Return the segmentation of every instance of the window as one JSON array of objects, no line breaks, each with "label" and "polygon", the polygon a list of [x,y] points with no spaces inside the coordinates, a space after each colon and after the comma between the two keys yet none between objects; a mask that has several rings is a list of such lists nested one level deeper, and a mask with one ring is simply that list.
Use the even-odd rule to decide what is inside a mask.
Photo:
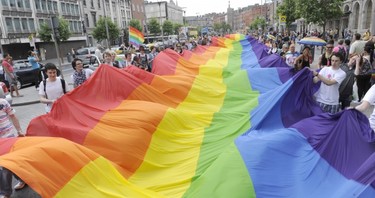
[{"label": "window", "polygon": [[41,9],[40,4],[40,0],[35,0],[35,6],[37,10],[40,10]]},{"label": "window", "polygon": [[85,21],[86,27],[90,27],[89,22],[88,14],[85,14]]},{"label": "window", "polygon": [[45,0],[41,0],[42,6],[42,10],[45,11],[47,10],[47,1]]},{"label": "window", "polygon": [[66,14],[71,14],[70,5],[71,4],[66,4]]},{"label": "window", "polygon": [[40,26],[41,25],[44,23],[44,19],[39,19],[38,21]]},{"label": "window", "polygon": [[23,1],[24,0],[17,0],[17,4],[18,8],[24,8]]},{"label": "window", "polygon": [[35,28],[34,19],[30,19],[29,17],[28,22],[30,29],[30,31],[33,32],[35,31]]},{"label": "window", "polygon": [[9,0],[10,4],[10,7],[16,7],[16,4],[15,0]]},{"label": "window", "polygon": [[100,10],[101,6],[101,0],[96,1],[98,2],[98,7]]},{"label": "window", "polygon": [[1,3],[2,1],[2,6],[8,7],[8,0],[2,0]]},{"label": "window", "polygon": [[53,4],[53,9],[56,13],[58,10],[58,6],[56,1],[54,1]]},{"label": "window", "polygon": [[74,31],[73,22],[71,21],[69,21],[69,29],[72,33]]},{"label": "window", "polygon": [[13,21],[16,33],[18,33],[22,31],[21,28],[20,19],[18,18],[14,18]]},{"label": "window", "polygon": [[29,32],[28,23],[26,18],[22,18],[21,21],[22,28],[24,32]]},{"label": "window", "polygon": [[79,13],[79,9],[78,5],[75,5],[75,12],[78,17],[79,15],[80,11]]},{"label": "window", "polygon": [[61,5],[62,13],[65,14],[66,12],[66,8],[65,3],[61,3]]},{"label": "window", "polygon": [[96,21],[97,23],[96,17],[96,13],[94,12],[91,13],[93,21],[93,25],[96,26]]},{"label": "window", "polygon": [[82,27],[81,22],[77,21],[77,25],[78,29],[77,27],[78,32],[82,32]]},{"label": "window", "polygon": [[9,17],[5,18],[6,24],[8,31],[8,32],[13,33],[14,32],[12,18],[7,18]]},{"label": "window", "polygon": [[53,7],[52,2],[51,0],[48,0],[47,5],[48,5],[48,9],[51,13],[53,10],[52,5]]},{"label": "window", "polygon": [[92,0],[90,0],[91,8],[94,8],[94,1]]},{"label": "window", "polygon": [[30,0],[25,0],[24,2],[25,8],[31,9],[29,8],[31,8],[30,4]]},{"label": "window", "polygon": [[83,0],[83,5],[86,6],[86,0]]},{"label": "window", "polygon": [[71,10],[70,14],[72,15],[76,15],[75,11],[74,6],[73,4],[70,4],[70,10]]}]

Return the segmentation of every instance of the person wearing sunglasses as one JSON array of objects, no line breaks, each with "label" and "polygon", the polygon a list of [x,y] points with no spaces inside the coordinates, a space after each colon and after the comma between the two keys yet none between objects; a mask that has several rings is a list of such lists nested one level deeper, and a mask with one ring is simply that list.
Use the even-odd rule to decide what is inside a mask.
[{"label": "person wearing sunglasses", "polygon": [[330,66],[332,65],[331,60],[332,55],[334,46],[334,41],[332,40],[330,40],[327,44],[325,48],[325,53],[322,54],[319,58],[318,65],[321,70],[324,66]]}]

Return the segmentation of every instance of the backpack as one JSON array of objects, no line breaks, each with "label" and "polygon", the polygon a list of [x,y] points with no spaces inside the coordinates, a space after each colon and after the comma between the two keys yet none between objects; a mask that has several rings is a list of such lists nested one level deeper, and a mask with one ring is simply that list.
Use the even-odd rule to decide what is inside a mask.
[{"label": "backpack", "polygon": [[[63,91],[64,95],[66,93],[65,80],[60,78],[62,86]],[[46,98],[48,99],[48,97],[46,91],[46,80],[43,80],[44,90]]]},{"label": "backpack", "polygon": [[339,51],[338,49],[338,53],[340,53],[344,59],[345,61],[346,55],[346,51],[345,47],[338,47]]}]

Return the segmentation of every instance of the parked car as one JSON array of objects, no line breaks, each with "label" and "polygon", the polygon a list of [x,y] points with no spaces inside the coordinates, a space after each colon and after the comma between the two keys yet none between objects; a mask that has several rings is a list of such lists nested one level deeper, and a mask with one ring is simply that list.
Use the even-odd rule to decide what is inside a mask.
[{"label": "parked car", "polygon": [[[17,85],[18,89],[20,89],[25,86],[31,84],[35,84],[34,79],[33,70],[31,65],[27,59],[23,59],[19,60],[15,60],[13,61],[13,65],[14,71],[17,77]],[[41,70],[39,80],[43,80],[47,78],[47,76],[44,69],[44,64],[40,63],[39,63]],[[0,68],[0,76],[4,76],[4,72],[2,66]],[[58,70],[56,75],[60,76],[60,70]],[[2,82],[8,83],[4,80]]]},{"label": "parked car", "polygon": [[90,61],[90,57],[95,54],[96,47],[88,47],[84,48],[81,48],[77,50],[76,51],[76,58],[78,58],[82,60],[84,68],[85,68],[89,67]]}]

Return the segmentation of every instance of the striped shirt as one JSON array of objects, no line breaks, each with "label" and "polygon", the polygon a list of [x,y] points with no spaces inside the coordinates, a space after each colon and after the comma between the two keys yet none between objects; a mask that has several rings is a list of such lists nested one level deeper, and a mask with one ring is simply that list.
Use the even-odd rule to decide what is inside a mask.
[{"label": "striped shirt", "polygon": [[11,107],[9,103],[4,99],[0,98],[0,138],[15,137],[18,135],[14,133],[13,127],[14,129],[13,124],[10,120],[9,117],[9,115],[13,115],[15,112]]}]

